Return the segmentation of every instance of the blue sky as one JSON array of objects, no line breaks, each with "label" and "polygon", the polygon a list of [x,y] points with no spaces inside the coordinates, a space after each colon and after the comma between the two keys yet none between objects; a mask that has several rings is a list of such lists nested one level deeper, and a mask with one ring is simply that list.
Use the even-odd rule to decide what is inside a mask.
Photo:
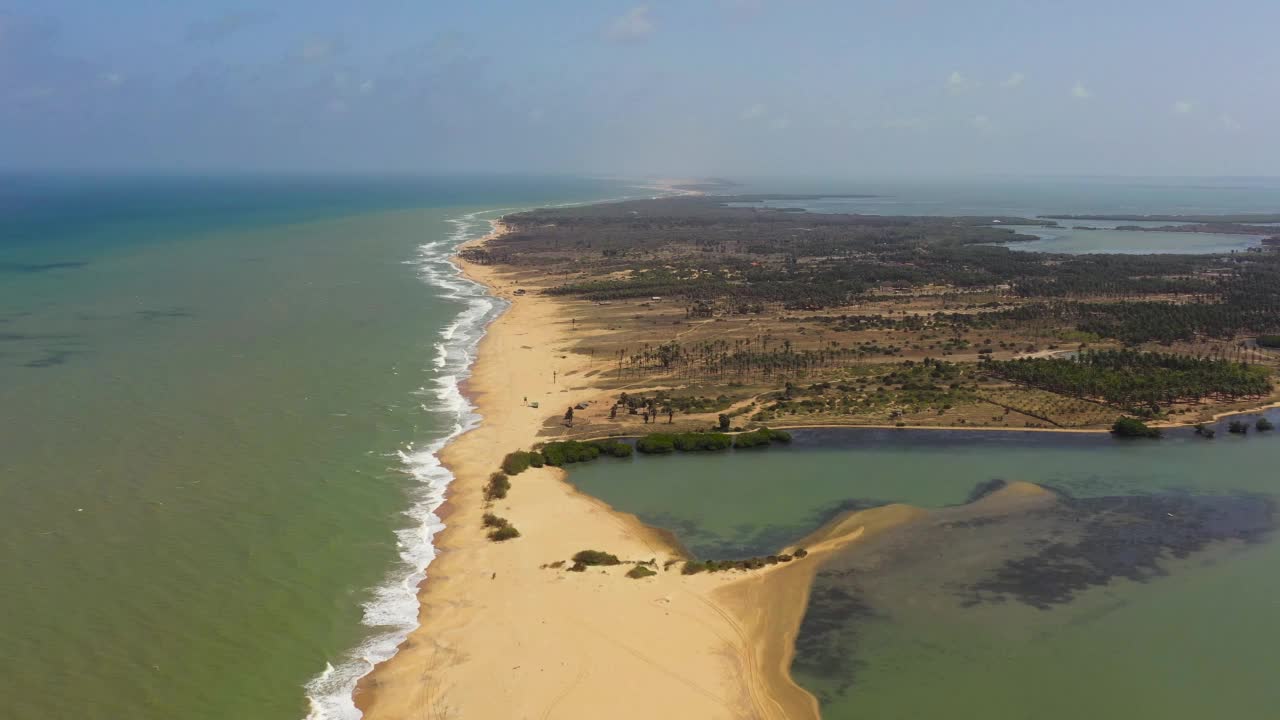
[{"label": "blue sky", "polygon": [[970,2],[923,0],[706,0],[497,2],[493,0],[281,0],[253,3],[162,0],[0,0],[0,165],[6,168],[182,169],[417,172],[488,171],[642,174],[835,175],[989,173],[1163,175],[1266,175],[1280,168],[1280,42],[1280,3],[1269,1]]}]

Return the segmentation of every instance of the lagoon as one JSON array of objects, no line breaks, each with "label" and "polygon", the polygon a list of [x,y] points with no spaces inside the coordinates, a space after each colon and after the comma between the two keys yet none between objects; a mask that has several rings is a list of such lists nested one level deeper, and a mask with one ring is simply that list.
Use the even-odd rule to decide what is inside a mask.
[{"label": "lagoon", "polygon": [[[895,540],[899,547],[876,553],[900,560],[872,570],[856,544],[824,562],[800,636],[793,675],[820,698],[825,718],[907,718],[936,716],[1012,718],[1144,717],[1265,716],[1280,700],[1280,690],[1266,677],[1277,629],[1275,598],[1280,597],[1280,548],[1267,533],[1210,542],[1180,558],[1166,551],[1151,568],[1072,593],[1069,600],[1040,608],[1014,597],[966,605],[971,593],[956,582],[981,584],[1008,554],[1027,542],[1043,544],[1064,527],[1062,517],[987,527],[977,523],[941,541],[926,533]],[[791,448],[601,462],[573,468],[570,479],[577,487],[674,534],[696,555],[710,559],[778,551],[843,510],[896,501],[937,509],[964,502],[976,485],[996,478],[1044,484],[1084,503],[1117,497],[1142,512],[1177,518],[1204,508],[1228,511],[1192,529],[1271,520],[1280,435],[1230,436],[1223,431],[1211,442],[1179,429],[1160,441],[1126,442],[1099,435],[1016,432],[833,429],[797,431]],[[1080,517],[1116,517],[1115,512],[1081,504]],[[1108,546],[1125,569],[1128,540]],[[972,577],[955,577],[955,567],[972,567]],[[1135,523],[1134,548],[1142,545],[1141,523]]]}]

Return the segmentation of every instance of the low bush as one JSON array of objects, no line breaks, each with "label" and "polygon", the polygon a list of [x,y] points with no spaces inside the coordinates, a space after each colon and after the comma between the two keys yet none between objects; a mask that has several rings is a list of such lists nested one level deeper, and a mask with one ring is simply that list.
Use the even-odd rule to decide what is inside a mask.
[{"label": "low bush", "polygon": [[1116,437],[1125,438],[1157,438],[1161,437],[1162,432],[1158,429],[1148,427],[1144,422],[1135,418],[1127,417],[1121,417],[1114,423],[1110,432]]},{"label": "low bush", "polygon": [[1257,420],[1255,426],[1258,431],[1270,431],[1274,429],[1274,424],[1268,419],[1264,417]]},{"label": "low bush", "polygon": [[508,475],[517,475],[530,467],[532,463],[531,457],[531,453],[524,451],[516,451],[506,455],[502,462],[502,471]]},{"label": "low bush", "polygon": [[509,526],[509,521],[492,513],[485,513],[483,517],[483,525],[488,528],[499,528]]},{"label": "low bush", "polygon": [[674,445],[677,450],[684,452],[711,451],[718,451],[730,448],[733,442],[731,437],[725,433],[711,432],[702,433],[696,432],[681,433],[674,436]]},{"label": "low bush", "polygon": [[510,488],[510,479],[503,473],[500,472],[492,474],[484,490],[484,496],[487,501],[505,498]]},{"label": "low bush", "polygon": [[668,433],[652,433],[641,438],[637,441],[635,449],[641,453],[648,454],[668,454],[674,452],[675,448],[675,435]]},{"label": "low bush", "polygon": [[627,458],[632,456],[633,452],[633,448],[630,444],[616,440],[598,440],[591,443],[600,449],[601,453],[617,458]]},{"label": "low bush", "polygon": [[507,524],[492,530],[488,536],[492,541],[500,542],[519,537],[520,533],[513,525]]},{"label": "low bush", "polygon": [[706,564],[698,561],[687,561],[683,566],[681,572],[684,575],[690,575],[702,572],[707,569]]},{"label": "low bush", "polygon": [[733,448],[738,449],[743,449],[767,446],[773,443],[789,443],[792,438],[789,432],[762,428],[757,430],[740,434],[734,437]]},{"label": "low bush", "polygon": [[572,558],[576,564],[580,564],[586,566],[608,566],[617,565],[621,562],[617,556],[609,553],[595,550],[583,550],[575,554]]},{"label": "low bush", "polygon": [[1249,425],[1243,421],[1237,420],[1232,420],[1228,426],[1228,433],[1244,435],[1248,433]]},{"label": "low bush", "polygon": [[541,453],[546,464],[556,467],[560,467],[564,465],[593,460],[601,454],[601,449],[597,444],[570,440],[551,442],[543,446]]},{"label": "low bush", "polygon": [[656,575],[657,572],[643,565],[637,565],[627,572],[626,577],[634,579],[639,579]]},{"label": "low bush", "polygon": [[545,464],[545,460],[542,454],[536,451],[531,451],[529,454],[530,466],[536,468],[542,468]]}]

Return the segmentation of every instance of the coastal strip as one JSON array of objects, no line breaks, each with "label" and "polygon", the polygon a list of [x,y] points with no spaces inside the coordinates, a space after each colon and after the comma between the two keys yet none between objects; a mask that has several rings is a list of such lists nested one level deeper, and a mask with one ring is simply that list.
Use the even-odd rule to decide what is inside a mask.
[{"label": "coastal strip", "polygon": [[[510,495],[492,508],[521,530],[521,538],[496,544],[485,537],[483,485],[507,452],[535,444],[551,409],[605,397],[605,391],[565,382],[589,361],[568,351],[570,326],[554,299],[520,293],[492,268],[461,262],[466,275],[510,303],[485,334],[465,390],[484,420],[441,450],[438,457],[454,477],[438,513],[446,525],[436,536],[430,581],[419,585],[419,625],[392,656],[359,682],[354,701],[365,718],[450,717],[462,712],[477,717],[597,717],[606,708],[614,718],[816,718],[816,701],[797,687],[782,701],[770,689],[790,682],[780,660],[762,664],[756,655],[764,637],[786,637],[764,622],[745,623],[734,611],[735,587],[744,577],[724,574],[683,575],[674,567],[637,582],[624,577],[625,567],[570,573],[544,567],[584,549],[603,549],[626,560],[664,562],[683,557],[665,535],[575,490],[556,468],[530,469],[513,479]],[[794,607],[795,625],[804,608]]]}]

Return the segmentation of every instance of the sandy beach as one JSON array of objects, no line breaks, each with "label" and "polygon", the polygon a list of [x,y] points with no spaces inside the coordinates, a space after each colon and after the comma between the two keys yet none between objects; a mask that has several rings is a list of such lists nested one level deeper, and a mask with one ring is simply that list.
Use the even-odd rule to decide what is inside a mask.
[{"label": "sandy beach", "polygon": [[[817,700],[790,681],[786,673],[815,558],[754,573],[680,575],[678,565],[663,571],[660,564],[680,553],[661,533],[576,491],[556,468],[531,469],[513,478],[510,494],[491,509],[518,527],[522,537],[499,544],[485,538],[483,485],[507,452],[533,446],[544,423],[570,404],[597,399],[598,390],[564,383],[584,362],[566,350],[568,325],[553,300],[533,294],[517,296],[491,268],[464,263],[466,273],[512,303],[485,336],[467,390],[484,418],[482,424],[444,449],[442,459],[456,476],[442,510],[447,527],[437,538],[438,553],[420,590],[420,625],[392,659],[377,667],[358,687],[355,701],[369,720],[417,718],[597,718],[603,713],[612,718],[817,718]],[[624,577],[631,564],[576,573],[543,566],[585,549],[605,550],[625,560],[658,560],[658,575],[637,581]]]}]

